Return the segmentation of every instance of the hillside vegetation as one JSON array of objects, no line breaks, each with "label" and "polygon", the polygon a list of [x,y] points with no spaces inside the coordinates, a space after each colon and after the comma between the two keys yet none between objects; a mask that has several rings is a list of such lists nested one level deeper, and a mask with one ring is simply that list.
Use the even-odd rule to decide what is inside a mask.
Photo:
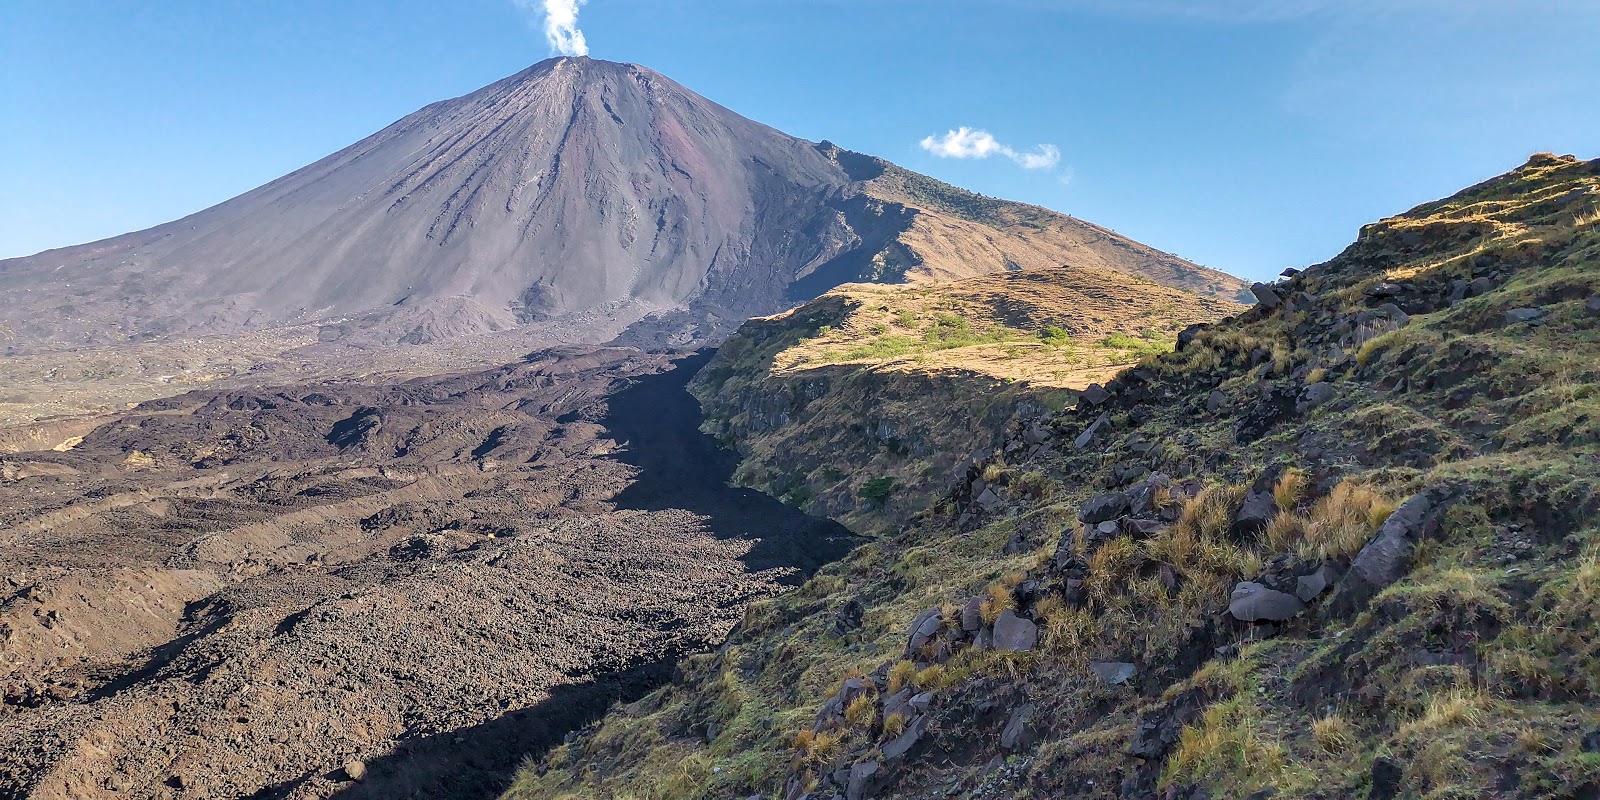
[{"label": "hillside vegetation", "polygon": [[[682,661],[670,685],[623,707],[523,772],[507,798],[1188,798],[1582,798],[1600,795],[1600,238],[1600,162],[1539,155],[1513,172],[1366,228],[1343,254],[1260,292],[1264,302],[1243,315],[1181,336],[1175,352],[1150,355],[1106,385],[1107,397],[1013,421],[994,448],[923,509],[872,520],[875,538],[789,594],[755,604],[718,651]],[[702,387],[711,410],[764,380],[795,341],[766,356],[729,359]],[[807,342],[800,354],[838,369],[883,333]],[[747,444],[746,475],[770,470],[782,455]],[[758,344],[783,333],[774,320],[754,321],[740,334]],[[845,384],[795,385],[813,403],[825,402]],[[969,414],[970,405],[925,409],[929,424]],[[726,432],[750,442],[773,433],[735,425]],[[854,469],[853,484],[876,479],[877,468]]]},{"label": "hillside vegetation", "polygon": [[791,312],[746,324],[690,386],[705,407],[707,430],[748,456],[736,479],[808,510],[867,527],[923,509],[960,474],[1000,443],[1008,424],[1062,408],[1091,384],[1105,381],[1148,354],[1170,351],[1183,327],[1244,310],[1240,305],[1196,296],[1117,273],[1067,267],[909,286],[847,285]]}]

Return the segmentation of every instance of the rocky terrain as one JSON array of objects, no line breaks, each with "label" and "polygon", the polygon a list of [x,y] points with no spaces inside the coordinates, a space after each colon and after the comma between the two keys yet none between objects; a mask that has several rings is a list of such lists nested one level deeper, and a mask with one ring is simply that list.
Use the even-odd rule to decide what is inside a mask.
[{"label": "rocky terrain", "polygon": [[57,449],[0,455],[0,798],[481,797],[496,795],[524,756],[541,752],[619,697],[637,697],[667,678],[677,657],[715,645],[751,601],[769,596],[843,553],[853,539],[839,525],[803,515],[759,493],[725,486],[736,459],[696,430],[699,409],[683,387],[707,357],[586,348],[543,352],[501,369],[392,384],[322,383],[237,391],[203,391],[146,403],[77,433]]},{"label": "rocky terrain", "polygon": [[[1015,418],[924,507],[850,520],[872,539],[792,592],[755,603],[719,649],[683,660],[669,685],[618,709],[522,772],[507,799],[535,798],[1164,798],[1589,798],[1600,796],[1600,216],[1600,163],[1541,154],[1513,172],[1367,227],[1339,257],[1253,290],[1260,302],[1247,312],[1179,332],[1173,353],[1152,353],[1070,407]],[[707,370],[698,390],[747,455],[741,475],[776,476],[794,468],[785,448],[760,445],[809,420],[800,403],[870,431],[873,386],[853,381],[799,382],[769,416],[744,393],[801,366],[776,363],[795,339],[766,348],[766,339],[814,323],[752,322]],[[899,437],[856,437],[854,485],[870,479]],[[915,421],[933,441],[971,424],[970,407],[932,408]],[[820,327],[853,312],[843,301],[808,307]],[[880,371],[881,381],[921,385],[911,366]],[[995,390],[992,377],[974,372],[967,389],[974,397]],[[861,351],[859,364],[886,363],[899,356]]]},{"label": "rocky terrain", "polygon": [[358,143],[250,192],[170,224],[0,263],[0,420],[109,409],[205,382],[230,387],[330,376],[345,376],[369,363],[394,374],[419,375],[504,363],[536,348],[572,343],[688,347],[717,342],[750,316],[775,313],[847,281],[912,282],[1069,264],[1122,272],[1211,296],[1239,299],[1245,288],[1239,281],[1054,211],[979,196],[827,143],[808,143],[747,119],[644,67],[582,58],[554,58],[465,96],[430,105]]}]

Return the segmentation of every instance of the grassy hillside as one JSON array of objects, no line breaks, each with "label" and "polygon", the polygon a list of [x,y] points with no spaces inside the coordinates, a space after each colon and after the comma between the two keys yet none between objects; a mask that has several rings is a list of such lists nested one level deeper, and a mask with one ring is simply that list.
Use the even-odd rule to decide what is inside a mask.
[{"label": "grassy hillside", "polygon": [[1090,383],[1102,382],[1149,354],[1170,351],[1182,328],[1244,310],[1242,306],[1204,298],[1119,274],[1070,267],[986,276],[948,283],[901,286],[847,285],[789,313],[750,322],[731,338],[691,386],[706,411],[707,429],[747,456],[736,479],[812,511],[865,528],[924,509],[978,458],[987,458],[1011,424],[1062,408]]},{"label": "grassy hillside", "polygon": [[[947,797],[1102,798],[1576,798],[1600,795],[1600,286],[1600,163],[1538,155],[1519,170],[1366,228],[1345,253],[1276,287],[1278,300],[1185,338],[1175,353],[1153,354],[1109,384],[1109,399],[1017,421],[995,453],[963,472],[950,492],[788,595],[755,605],[721,650],[683,662],[672,684],[613,714],[521,775],[509,798]],[[818,359],[863,345],[843,341],[807,345]],[[721,386],[764,380],[759,370],[718,375]]]}]

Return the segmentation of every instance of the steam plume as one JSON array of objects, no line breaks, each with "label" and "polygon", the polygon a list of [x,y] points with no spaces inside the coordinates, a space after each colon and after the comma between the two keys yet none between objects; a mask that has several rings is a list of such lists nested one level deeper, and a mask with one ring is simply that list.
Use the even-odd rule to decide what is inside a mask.
[{"label": "steam plume", "polygon": [[515,4],[526,11],[543,15],[543,28],[552,53],[567,56],[587,56],[589,51],[584,34],[578,27],[578,16],[580,8],[588,0],[514,0]]}]

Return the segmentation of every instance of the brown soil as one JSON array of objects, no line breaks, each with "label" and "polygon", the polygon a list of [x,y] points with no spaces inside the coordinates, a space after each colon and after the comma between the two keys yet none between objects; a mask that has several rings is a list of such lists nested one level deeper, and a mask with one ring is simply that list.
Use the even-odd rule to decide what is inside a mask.
[{"label": "brown soil", "polygon": [[[140,406],[101,425],[70,450],[11,454],[0,462],[0,797],[492,797],[519,763],[601,712],[612,699],[635,697],[664,680],[676,656],[718,643],[746,606],[841,554],[851,540],[845,531],[753,492],[725,487],[735,459],[698,433],[699,411],[683,386],[705,360],[614,349],[547,352],[499,370],[380,386],[330,383],[256,391],[198,392]],[[363,783],[350,782],[341,767],[355,758],[369,767]]]}]

